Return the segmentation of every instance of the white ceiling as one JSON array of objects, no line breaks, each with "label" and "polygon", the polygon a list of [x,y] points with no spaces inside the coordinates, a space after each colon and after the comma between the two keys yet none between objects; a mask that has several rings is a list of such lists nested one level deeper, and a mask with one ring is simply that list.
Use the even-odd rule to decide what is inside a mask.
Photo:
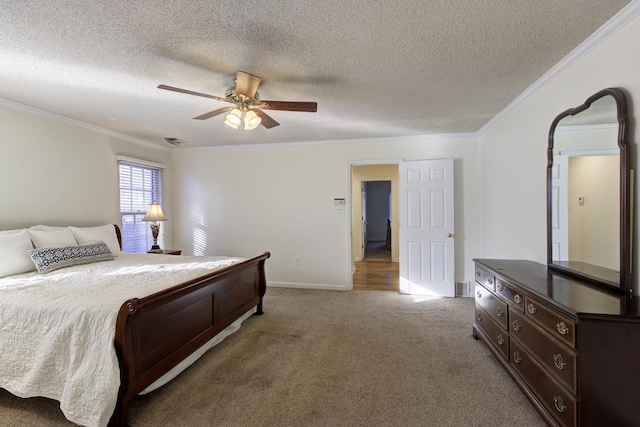
[{"label": "white ceiling", "polygon": [[[421,0],[380,0],[374,1],[334,0],[138,0],[134,1],[74,0],[0,0],[0,94],[1,98],[134,138],[167,146],[164,137],[174,137],[186,141],[184,146],[211,146],[335,140],[475,132],[628,4],[630,0]],[[160,83],[223,97],[239,69],[263,77],[259,90],[262,99],[318,102],[317,113],[272,111],[268,114],[281,124],[273,129],[234,130],[224,125],[223,115],[202,121],[191,118],[226,105],[219,101],[156,89]]]}]

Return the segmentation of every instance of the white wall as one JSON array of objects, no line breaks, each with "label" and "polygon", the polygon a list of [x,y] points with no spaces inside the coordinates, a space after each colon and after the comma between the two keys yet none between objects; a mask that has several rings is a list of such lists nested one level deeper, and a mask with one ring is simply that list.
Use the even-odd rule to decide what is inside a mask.
[{"label": "white wall", "polygon": [[[618,270],[620,266],[619,250],[620,246],[620,235],[619,220],[620,216],[619,201],[620,188],[619,167],[620,161],[618,156],[579,156],[569,158],[568,214],[569,222],[569,261],[579,261],[600,266],[614,270]],[[578,202],[578,197],[583,197],[583,205]],[[616,173],[606,173],[612,170]]]},{"label": "white wall", "polygon": [[[640,38],[640,17],[636,17],[557,77],[499,120],[480,136],[480,178],[482,193],[480,236],[482,257],[529,259],[546,264],[546,153],[548,130],[555,116],[568,108],[581,104],[592,94],[606,87],[620,87],[627,93],[629,105],[630,129],[630,140],[635,146],[640,140],[640,132],[635,124],[637,118],[634,106],[640,99],[640,80],[637,73],[640,68],[640,52],[637,48],[637,42]],[[633,163],[637,164],[638,149],[633,148]],[[637,273],[634,293],[640,291]],[[637,250],[634,256],[634,271],[637,266],[638,255]],[[635,224],[639,223],[636,209]]]},{"label": "white wall", "polygon": [[[175,233],[176,245],[188,253],[250,256],[269,249],[273,256],[267,263],[267,277],[270,284],[338,289],[347,289],[351,281],[351,242],[349,234],[349,212],[338,213],[333,198],[346,198],[351,203],[349,162],[404,158],[408,160],[453,158],[455,167],[456,281],[473,280],[473,265],[471,260],[478,252],[478,146],[475,137],[429,139],[408,139],[332,144],[310,144],[221,149],[188,149],[176,150],[173,157],[176,228]],[[301,256],[302,265],[294,265],[295,256]]]},{"label": "white wall", "polygon": [[0,230],[24,227],[37,224],[86,226],[110,223],[120,224],[116,156],[121,155],[143,159],[167,165],[165,180],[166,194],[165,205],[169,208],[166,239],[168,245],[172,244],[172,214],[171,209],[172,195],[171,150],[148,147],[83,127],[49,116],[0,105],[0,128],[2,132],[0,139]]}]

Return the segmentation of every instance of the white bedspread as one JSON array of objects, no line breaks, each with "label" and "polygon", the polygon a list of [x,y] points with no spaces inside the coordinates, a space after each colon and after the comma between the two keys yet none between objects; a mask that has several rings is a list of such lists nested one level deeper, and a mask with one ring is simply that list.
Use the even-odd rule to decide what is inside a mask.
[{"label": "white bedspread", "polygon": [[44,396],[60,401],[60,407],[67,419],[83,426],[105,426],[115,408],[120,381],[119,368],[114,346],[115,328],[118,311],[125,300],[134,297],[142,297],[202,275],[212,270],[240,262],[241,258],[180,256],[147,254],[122,254],[114,260],[65,268],[42,276],[35,272],[0,278],[0,387],[20,397]]}]

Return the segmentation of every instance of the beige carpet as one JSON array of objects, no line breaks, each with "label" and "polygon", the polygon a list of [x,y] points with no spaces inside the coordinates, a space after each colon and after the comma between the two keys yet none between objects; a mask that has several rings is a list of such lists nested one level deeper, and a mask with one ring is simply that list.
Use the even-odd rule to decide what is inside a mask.
[{"label": "beige carpet", "polygon": [[[241,329],[207,354],[170,384],[146,396],[139,396],[130,405],[130,426],[497,426],[545,426],[543,422],[521,392],[482,343],[472,338],[473,300],[465,298],[427,300],[389,292],[367,291],[341,292],[269,288],[265,302],[265,315],[249,318]],[[0,426],[59,426],[68,425],[58,408],[57,402],[42,398],[20,399],[0,389]]]}]

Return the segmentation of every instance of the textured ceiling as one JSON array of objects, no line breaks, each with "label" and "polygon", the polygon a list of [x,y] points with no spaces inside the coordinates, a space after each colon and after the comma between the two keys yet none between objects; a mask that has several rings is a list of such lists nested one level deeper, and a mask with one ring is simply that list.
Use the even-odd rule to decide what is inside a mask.
[{"label": "textured ceiling", "polygon": [[[164,137],[174,137],[186,141],[184,146],[209,146],[335,140],[469,132],[475,132],[625,6],[629,0],[547,0],[525,1],[483,0],[378,0],[374,2],[347,0],[248,0],[218,1],[140,0],[132,1],[76,0],[0,0],[0,97],[134,138],[167,146]],[[274,111],[268,113],[281,124],[273,129],[234,130],[224,125],[223,115],[202,121],[191,118],[226,105],[219,101],[156,89],[159,83],[220,96],[232,85],[237,69],[261,76],[259,91],[263,99],[318,102],[317,113]]]}]

